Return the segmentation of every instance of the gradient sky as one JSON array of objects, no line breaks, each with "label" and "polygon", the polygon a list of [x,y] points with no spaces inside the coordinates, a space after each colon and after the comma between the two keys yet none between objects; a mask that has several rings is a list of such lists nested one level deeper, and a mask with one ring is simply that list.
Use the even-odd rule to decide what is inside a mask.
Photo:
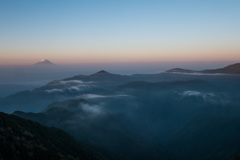
[{"label": "gradient sky", "polygon": [[33,0],[0,0],[0,65],[25,64],[29,64],[34,63],[42,58],[46,58],[58,64],[110,63],[143,62],[191,61],[240,61],[240,0],[142,0]]}]

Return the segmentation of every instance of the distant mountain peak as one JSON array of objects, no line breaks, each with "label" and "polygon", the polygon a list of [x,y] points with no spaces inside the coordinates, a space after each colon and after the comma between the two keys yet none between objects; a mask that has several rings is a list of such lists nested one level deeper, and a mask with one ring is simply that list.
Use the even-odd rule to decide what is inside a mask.
[{"label": "distant mountain peak", "polygon": [[52,62],[46,59],[42,59],[38,62],[34,64],[36,65],[54,65]]},{"label": "distant mountain peak", "polygon": [[176,73],[192,73],[196,71],[186,69],[178,68],[174,68],[165,72]]},{"label": "distant mountain peak", "polygon": [[101,70],[95,73],[96,74],[108,74],[110,73],[104,70]]},{"label": "distant mountain peak", "polygon": [[93,81],[118,81],[124,77],[124,76],[116,74],[113,74],[108,72],[104,70],[101,70],[97,72],[88,76],[88,78],[87,76],[88,80]]}]

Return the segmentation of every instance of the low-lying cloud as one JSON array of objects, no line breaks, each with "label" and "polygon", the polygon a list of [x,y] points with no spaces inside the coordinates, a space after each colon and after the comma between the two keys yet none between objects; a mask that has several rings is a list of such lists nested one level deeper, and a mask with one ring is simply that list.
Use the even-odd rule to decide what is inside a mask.
[{"label": "low-lying cloud", "polygon": [[110,98],[113,97],[111,98],[118,97],[130,97],[130,95],[105,95],[91,94],[85,94],[78,97],[81,98],[87,99],[102,98]]},{"label": "low-lying cloud", "polygon": [[105,98],[109,96],[100,95],[94,94],[85,94],[81,96],[83,97],[82,98],[88,99],[97,98]]},{"label": "low-lying cloud", "polygon": [[89,82],[84,82],[80,80],[62,80],[58,82],[61,84],[67,84],[71,83],[78,84],[91,83]]},{"label": "low-lying cloud", "polygon": [[223,93],[218,93],[204,92],[190,90],[186,91],[185,91],[179,94],[183,97],[201,97],[204,101],[209,103],[220,104],[224,105],[228,103],[229,103],[229,99],[227,95]]},{"label": "low-lying cloud", "polygon": [[55,89],[45,90],[48,94],[49,93],[62,92],[64,92],[64,90],[62,89],[53,88]]},{"label": "low-lying cloud", "polygon": [[185,91],[181,94],[184,96],[200,96],[203,94],[197,91]]},{"label": "low-lying cloud", "polygon": [[189,91],[185,91],[179,94],[185,97],[188,96],[200,96],[204,98],[205,97],[213,97],[216,95],[214,93],[210,93],[210,92],[203,93],[199,91],[187,90]]},{"label": "low-lying cloud", "polygon": [[49,93],[70,91],[71,92],[77,91],[81,91],[94,86],[94,85],[90,84],[93,82],[85,82],[78,80],[70,80],[68,81],[58,81],[52,84],[55,88],[46,90],[45,91]]},{"label": "low-lying cloud", "polygon": [[99,114],[103,113],[102,108],[101,110],[100,106],[96,105],[82,104],[81,103],[81,107],[83,111],[94,114]]}]

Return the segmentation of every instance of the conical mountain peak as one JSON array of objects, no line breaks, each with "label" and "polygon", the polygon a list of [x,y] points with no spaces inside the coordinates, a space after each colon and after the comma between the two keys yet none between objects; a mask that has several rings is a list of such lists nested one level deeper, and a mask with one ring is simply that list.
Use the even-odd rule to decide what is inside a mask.
[{"label": "conical mountain peak", "polygon": [[104,70],[101,70],[95,73],[96,74],[108,74],[110,73]]},{"label": "conical mountain peak", "polygon": [[46,59],[43,59],[41,60],[34,65],[52,65],[54,64],[50,61]]}]

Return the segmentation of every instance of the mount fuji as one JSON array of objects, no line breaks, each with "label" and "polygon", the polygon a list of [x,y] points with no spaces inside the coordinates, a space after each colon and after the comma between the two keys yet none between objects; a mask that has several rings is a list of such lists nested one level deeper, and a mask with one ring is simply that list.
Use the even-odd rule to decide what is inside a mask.
[{"label": "mount fuji", "polygon": [[46,59],[43,59],[33,65],[38,66],[50,66],[55,64],[50,61]]}]

